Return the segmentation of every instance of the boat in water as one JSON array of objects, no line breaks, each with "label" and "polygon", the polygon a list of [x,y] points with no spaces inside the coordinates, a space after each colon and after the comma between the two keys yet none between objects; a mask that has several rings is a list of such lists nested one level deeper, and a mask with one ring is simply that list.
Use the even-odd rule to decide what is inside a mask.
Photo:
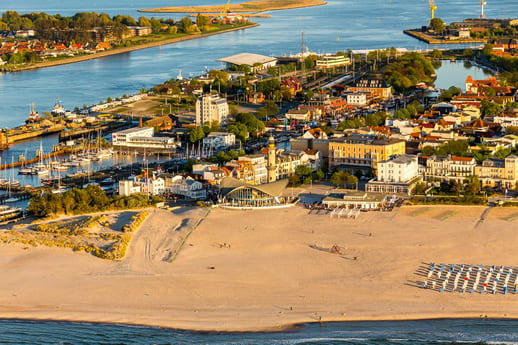
[{"label": "boat in water", "polygon": [[35,103],[32,103],[31,106],[31,110],[25,122],[28,124],[38,122],[42,121],[41,120],[41,119],[38,112],[35,111]]},{"label": "boat in water", "polygon": [[20,201],[20,199],[16,197],[11,197],[7,199],[6,198],[5,203],[12,203]]}]

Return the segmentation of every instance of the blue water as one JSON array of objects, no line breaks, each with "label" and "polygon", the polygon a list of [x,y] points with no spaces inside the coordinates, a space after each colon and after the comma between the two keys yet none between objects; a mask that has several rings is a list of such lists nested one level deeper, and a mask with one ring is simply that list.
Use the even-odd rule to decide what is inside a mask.
[{"label": "blue water", "polygon": [[518,320],[467,319],[451,320],[439,320],[404,321],[364,322],[348,322],[316,324],[309,324],[302,328],[294,331],[277,333],[200,333],[165,329],[112,325],[80,323],[13,321],[0,321],[0,344],[72,344],[76,345],[89,344],[143,344],[177,345],[188,344],[251,345],[340,345],[344,344],[359,345],[379,345],[383,344],[398,345],[453,344],[518,344]]},{"label": "blue water", "polygon": [[[143,87],[148,88],[176,76],[182,70],[184,76],[201,74],[205,69],[222,67],[215,59],[242,52],[250,52],[268,55],[281,55],[300,52],[300,32],[305,31],[305,44],[313,52],[332,52],[349,49],[369,49],[394,47],[412,49],[426,49],[430,46],[401,33],[403,29],[420,27],[428,21],[429,13],[427,0],[371,0],[367,1],[349,0],[331,0],[324,6],[271,12],[272,18],[258,18],[259,27],[129,53],[85,62],[14,74],[8,73],[0,74],[0,127],[10,127],[22,123],[29,111],[31,102],[35,102],[37,111],[48,111],[53,107],[56,97],[60,97],[66,108],[94,104],[107,98],[138,92]],[[15,2],[6,0],[0,0],[0,11],[15,10],[22,12],[43,11],[68,15],[81,11],[107,12],[111,15],[122,13],[137,17],[142,15],[136,9],[172,5],[190,5],[219,4],[225,1],[207,0],[180,0],[172,2],[164,0],[105,0],[70,0],[66,1],[50,0],[27,0]],[[438,9],[436,15],[449,22],[479,15],[478,0],[437,0]],[[500,0],[490,2],[486,9],[487,17],[514,17],[518,12],[518,0]],[[179,18],[184,15],[167,14],[161,16]]]}]

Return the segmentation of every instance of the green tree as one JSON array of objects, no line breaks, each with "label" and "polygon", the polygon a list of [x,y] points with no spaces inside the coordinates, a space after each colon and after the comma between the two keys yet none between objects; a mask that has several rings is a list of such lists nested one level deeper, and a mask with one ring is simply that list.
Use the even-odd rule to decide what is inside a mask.
[{"label": "green tree", "polygon": [[443,32],[446,28],[446,26],[442,19],[438,18],[434,18],[430,20],[430,26],[434,32],[440,33]]},{"label": "green tree", "polygon": [[431,57],[434,59],[441,59],[443,55],[441,50],[437,49],[434,49],[431,54]]},{"label": "green tree", "polygon": [[305,165],[298,165],[295,170],[295,174],[297,175],[303,180],[307,177],[311,175],[312,171],[313,170],[309,167]]},{"label": "green tree", "polygon": [[179,25],[178,25],[180,32],[187,33],[191,33],[192,31],[193,23],[190,17],[183,17],[180,21]]},{"label": "green tree", "polygon": [[194,126],[196,127],[192,127],[189,131],[189,142],[190,140],[192,144],[193,143],[197,142],[205,137],[205,134],[202,127],[200,126]]},{"label": "green tree", "polygon": [[149,19],[143,16],[142,16],[138,18],[138,25],[142,27],[151,27],[151,23]]},{"label": "green tree", "polygon": [[477,176],[471,175],[465,180],[465,185],[464,190],[466,195],[473,196],[477,195],[480,191],[481,187],[481,185],[480,181]]},{"label": "green tree", "polygon": [[482,100],[480,109],[483,116],[492,116],[497,115],[502,111],[502,107],[492,101],[485,99],[483,100]]},{"label": "green tree", "polygon": [[482,51],[485,56],[490,56],[494,47],[493,44],[489,43],[488,43],[486,44],[485,44],[483,49]]},{"label": "green tree", "polygon": [[206,31],[207,27],[209,23],[209,18],[199,13],[198,14],[196,18],[196,24],[200,31]]},{"label": "green tree", "polygon": [[241,123],[235,123],[227,126],[227,130],[229,133],[233,133],[236,137],[238,139],[242,142],[246,141],[248,137],[248,130],[247,126]]}]

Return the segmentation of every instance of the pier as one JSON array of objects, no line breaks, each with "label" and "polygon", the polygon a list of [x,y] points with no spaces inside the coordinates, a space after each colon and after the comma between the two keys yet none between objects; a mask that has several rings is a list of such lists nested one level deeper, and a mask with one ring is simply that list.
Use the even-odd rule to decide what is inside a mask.
[{"label": "pier", "polygon": [[460,44],[481,43],[487,43],[487,39],[448,39],[440,38],[428,35],[422,32],[418,28],[413,30],[404,30],[403,32],[406,34],[429,44]]}]

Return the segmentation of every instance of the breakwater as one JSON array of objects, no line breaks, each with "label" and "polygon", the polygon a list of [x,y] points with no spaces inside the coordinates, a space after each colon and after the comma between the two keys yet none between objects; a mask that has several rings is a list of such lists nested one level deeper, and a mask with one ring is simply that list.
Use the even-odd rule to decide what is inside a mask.
[{"label": "breakwater", "polygon": [[462,44],[481,43],[485,43],[488,41],[485,39],[446,39],[440,38],[428,35],[416,29],[417,30],[404,30],[403,32],[408,35],[418,39],[429,44]]}]

